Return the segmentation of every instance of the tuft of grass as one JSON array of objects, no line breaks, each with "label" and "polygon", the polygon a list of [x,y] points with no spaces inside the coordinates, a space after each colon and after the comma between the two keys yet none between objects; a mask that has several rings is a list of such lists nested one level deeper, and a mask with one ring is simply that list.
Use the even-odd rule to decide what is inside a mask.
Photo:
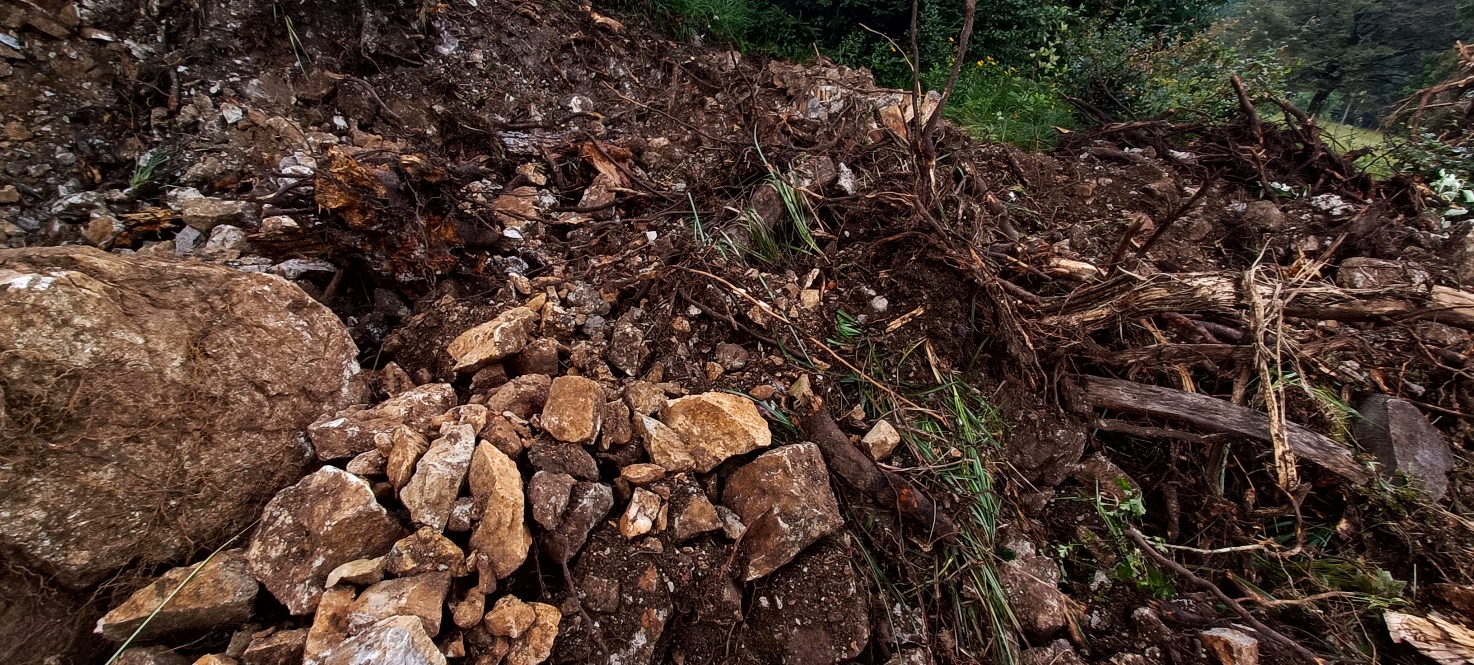
[{"label": "tuft of grass", "polygon": [[1069,105],[1055,85],[1048,81],[1031,79],[1010,68],[984,59],[964,67],[950,100],[943,112],[945,117],[958,123],[974,135],[988,140],[1008,143],[1030,150],[1046,150],[1053,147],[1060,137],[1058,128],[1071,129],[1077,125]]},{"label": "tuft of grass", "polygon": [[170,160],[170,156],[163,152],[154,150],[140,156],[137,160],[129,181],[129,189],[136,190],[150,183],[158,174],[158,169]]}]

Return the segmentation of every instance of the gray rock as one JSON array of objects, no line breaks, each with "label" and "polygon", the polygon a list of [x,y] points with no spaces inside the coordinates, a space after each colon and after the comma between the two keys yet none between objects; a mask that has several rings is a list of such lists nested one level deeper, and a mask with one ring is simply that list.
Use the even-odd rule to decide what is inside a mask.
[{"label": "gray rock", "polygon": [[1021,627],[1032,636],[1038,638],[1047,638],[1064,626],[1068,618],[1068,598],[1057,588],[1060,577],[1059,569],[1055,562],[1036,553],[1032,544],[1019,541],[1008,545],[1017,557],[998,566],[999,578]]},{"label": "gray rock", "polygon": [[591,530],[605,518],[613,507],[614,500],[612,488],[607,485],[589,482],[578,482],[571,493],[569,507],[556,529],[545,535],[542,541],[544,549],[555,561],[566,562],[572,559],[583,547]]},{"label": "gray rock", "polygon": [[448,591],[451,578],[450,573],[429,573],[382,581],[364,590],[348,609],[346,617],[349,635],[360,633],[382,620],[396,616],[413,616],[419,619],[426,634],[433,638],[440,630],[444,601]]},{"label": "gray rock", "polygon": [[437,533],[444,530],[452,509],[466,478],[476,444],[475,429],[470,425],[448,425],[445,435],[435,441],[418,461],[414,475],[400,493],[400,497],[409,512],[414,523],[432,528]]},{"label": "gray rock", "polygon": [[324,665],[446,665],[446,660],[424,629],[420,620],[412,616],[394,616],[377,622],[332,649],[323,659]]},{"label": "gray rock", "polygon": [[530,504],[534,520],[547,529],[555,529],[561,521],[563,513],[567,510],[572,491],[577,481],[568,474],[537,471],[527,485],[527,499]]},{"label": "gray rock", "polygon": [[1381,472],[1388,477],[1400,471],[1417,487],[1435,501],[1441,498],[1446,491],[1448,483],[1447,475],[1453,464],[1451,448],[1447,438],[1427,420],[1417,407],[1407,401],[1372,393],[1357,406],[1361,417],[1355,419],[1353,431],[1358,444],[1375,455],[1382,465]]},{"label": "gray rock", "polygon": [[1355,257],[1344,260],[1339,266],[1336,273],[1336,283],[1343,288],[1356,289],[1372,289],[1406,285],[1419,286],[1427,283],[1429,276],[1427,272],[1400,262],[1364,257]]},{"label": "gray rock", "polygon": [[189,227],[206,234],[219,225],[230,225],[239,227],[256,226],[259,220],[259,205],[246,201],[231,201],[210,197],[183,199],[179,204],[184,223]]}]

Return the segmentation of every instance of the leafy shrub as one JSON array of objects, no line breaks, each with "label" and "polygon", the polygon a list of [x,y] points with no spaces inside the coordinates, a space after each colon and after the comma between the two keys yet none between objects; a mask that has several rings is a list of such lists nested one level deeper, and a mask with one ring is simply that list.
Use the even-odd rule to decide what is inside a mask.
[{"label": "leafy shrub", "polygon": [[[1049,148],[1059,136],[1056,127],[1072,128],[1076,125],[1070,106],[1056,86],[1050,80],[1029,78],[1019,73],[1015,67],[1002,65],[991,58],[984,58],[964,67],[959,76],[952,98],[944,112],[946,117],[962,125],[981,138],[1008,143],[1031,149]],[[935,71],[926,79],[936,87],[944,86],[946,72]]]}]

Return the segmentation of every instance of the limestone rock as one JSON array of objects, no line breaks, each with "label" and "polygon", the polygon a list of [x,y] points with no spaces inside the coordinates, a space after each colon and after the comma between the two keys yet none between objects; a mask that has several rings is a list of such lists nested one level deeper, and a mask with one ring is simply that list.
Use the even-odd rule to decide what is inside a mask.
[{"label": "limestone rock", "polygon": [[168,648],[160,646],[152,646],[150,647],[135,647],[124,650],[113,663],[113,665],[187,665],[190,661]]},{"label": "limestone rock", "polygon": [[[133,594],[122,604],[111,611],[98,622],[96,632],[109,640],[120,641],[128,639],[140,625],[147,621],[147,625],[137,637],[146,640],[178,631],[206,629],[243,623],[249,619],[259,585],[250,574],[244,551],[239,548],[220,552],[207,562],[173,569]],[[168,603],[163,602],[175,593]]]},{"label": "limestone rock", "polygon": [[629,442],[633,435],[629,407],[622,401],[615,401],[605,402],[602,427],[601,449],[607,450],[612,446],[623,445]]},{"label": "limestone rock", "polygon": [[1358,444],[1374,454],[1382,465],[1381,471],[1388,476],[1400,471],[1418,488],[1435,501],[1441,498],[1447,490],[1448,482],[1447,475],[1453,464],[1452,448],[1444,434],[1430,424],[1418,408],[1409,402],[1379,394],[1371,394],[1357,406],[1360,417],[1355,419],[1353,430]]},{"label": "limestone rock", "polygon": [[512,641],[511,647],[504,662],[507,665],[537,665],[546,660],[551,654],[553,646],[559,631],[559,624],[562,618],[561,612],[554,606],[542,603],[530,603],[536,615],[536,620],[523,637]]},{"label": "limestone rock", "polygon": [[768,575],[794,558],[800,551],[820,538],[842,527],[843,521],[836,501],[829,485],[828,473],[820,449],[810,442],[781,447],[761,455],[729,476],[723,492],[722,503],[733,510],[747,526],[741,545],[748,562],[742,579],[749,581]]},{"label": "limestone rock", "polygon": [[645,449],[653,463],[672,473],[691,471],[696,469],[696,462],[688,450],[686,444],[677,433],[659,421],[649,416],[641,415],[636,417],[637,430],[641,437]]},{"label": "limestone rock", "polygon": [[770,446],[771,432],[767,423],[751,400],[741,396],[720,392],[709,392],[673,400],[666,408],[663,419],[664,423],[677,433],[686,446],[686,451],[695,462],[695,470],[701,473],[708,472],[727,458]]},{"label": "limestone rock", "polygon": [[666,469],[656,464],[640,463],[626,466],[620,470],[620,477],[634,485],[646,485],[664,477]]},{"label": "limestone rock", "polygon": [[384,553],[403,534],[401,527],[377,502],[368,483],[335,467],[324,467],[279,493],[264,507],[260,523],[247,551],[251,574],[294,614],[300,615],[314,612],[327,574],[343,563]]},{"label": "limestone rock", "polygon": [[605,356],[610,364],[628,376],[637,375],[649,354],[643,331],[628,314],[616,321]]},{"label": "limestone rock", "polygon": [[560,368],[559,363],[558,344],[556,340],[548,338],[540,338],[531,342],[518,353],[510,358],[507,364],[512,375],[540,374],[551,376],[558,376]]},{"label": "limestone rock", "polygon": [[583,547],[591,530],[608,515],[613,506],[613,492],[610,486],[597,483],[582,481],[576,484],[571,495],[569,505],[556,529],[544,535],[542,542],[545,551],[557,562],[565,563],[573,558]]},{"label": "limestone rock", "polygon": [[456,499],[446,526],[446,532],[460,533],[470,531],[472,524],[476,517],[475,510],[475,500],[469,497],[461,497]]},{"label": "limestone rock", "polygon": [[528,604],[511,595],[506,595],[499,599],[484,618],[485,627],[493,635],[516,639],[520,638],[536,624],[537,614],[532,604]]},{"label": "limestone rock", "polygon": [[465,553],[453,542],[429,527],[422,527],[413,534],[396,542],[385,559],[385,571],[398,578],[434,572],[449,572],[454,578],[467,574]]},{"label": "limestone rock", "polygon": [[375,623],[333,649],[323,661],[324,665],[446,665],[446,660],[425,630],[421,621],[412,616],[394,616]]},{"label": "limestone rock", "polygon": [[370,408],[344,411],[330,417],[325,417],[308,426],[308,432],[319,459],[324,461],[351,457],[376,447],[375,438],[380,435],[390,435],[397,426],[404,425],[416,431],[430,430],[430,421],[456,405],[457,400],[454,389],[448,384],[439,383],[419,386]]},{"label": "limestone rock", "polygon": [[723,525],[715,507],[700,488],[693,485],[684,485],[672,491],[671,501],[672,529],[675,542],[680,543],[702,534],[722,529]]},{"label": "limestone rock", "polygon": [[349,635],[357,635],[383,619],[399,615],[414,616],[419,618],[427,635],[433,637],[439,632],[444,600],[448,590],[451,577],[449,573],[428,573],[410,577],[385,580],[365,589],[348,609],[347,618]]},{"label": "limestone rock", "polygon": [[537,314],[526,307],[516,307],[502,313],[492,320],[467,330],[450,343],[447,349],[455,361],[454,372],[473,372],[488,364],[499,361],[523,349],[529,342],[533,327],[538,319]]},{"label": "limestone rock", "polygon": [[395,489],[403,489],[410,481],[413,476],[415,468],[420,459],[429,448],[429,441],[421,434],[410,427],[402,425],[395,428],[391,434],[391,449],[385,460],[385,474]]},{"label": "limestone rock", "polygon": [[383,580],[386,567],[386,557],[377,557],[372,559],[359,559],[343,563],[330,571],[324,583],[325,588],[331,588],[341,583],[360,585],[370,585]]},{"label": "limestone rock", "polygon": [[717,343],[712,360],[728,371],[734,371],[742,369],[747,365],[749,357],[748,350],[738,345],[727,343]]},{"label": "limestone rock", "polygon": [[256,204],[246,201],[235,201],[206,197],[183,200],[180,205],[180,212],[186,225],[205,234],[220,225],[230,225],[241,227],[253,225],[259,219],[259,209]]},{"label": "limestone rock", "polygon": [[597,464],[591,454],[582,446],[578,444],[559,442],[544,436],[534,441],[528,452],[528,461],[537,469],[553,473],[564,473],[583,480],[597,480],[599,477]]},{"label": "limestone rock", "polygon": [[486,441],[491,443],[508,457],[517,458],[527,446],[516,426],[504,417],[499,415],[493,415],[488,420],[487,426],[481,431],[480,436]]},{"label": "limestone rock", "polygon": [[532,374],[517,377],[498,388],[487,400],[486,405],[490,413],[494,416],[509,412],[524,421],[543,409],[547,400],[552,379],[545,375]]},{"label": "limestone rock", "polygon": [[476,587],[472,587],[466,593],[463,599],[453,609],[453,622],[462,629],[470,628],[483,621],[485,612],[486,594]]},{"label": "limestone rock", "polygon": [[1204,646],[1223,665],[1257,665],[1259,658],[1258,640],[1244,632],[1231,628],[1219,627],[1203,631],[1200,636]]},{"label": "limestone rock", "polygon": [[399,494],[415,524],[431,527],[437,533],[443,531],[455,502],[466,479],[473,452],[476,448],[475,429],[469,425],[453,425],[447,427],[445,434],[434,442],[418,462],[413,477]]},{"label": "limestone rock", "polygon": [[659,495],[637,486],[633,492],[629,505],[619,520],[619,531],[628,540],[644,534],[650,532],[658,518],[662,505]]},{"label": "limestone rock", "polygon": [[474,528],[469,543],[472,552],[487,560],[497,579],[504,578],[521,566],[531,545],[532,538],[524,519],[525,503],[522,478],[514,462],[491,444],[483,442],[476,447],[471,463],[469,482],[472,497],[480,507],[481,518]]},{"label": "limestone rock", "polygon": [[355,599],[355,591],[350,586],[328,587],[323,594],[306,637],[303,654],[303,665],[319,665],[328,652],[348,638],[348,612]]},{"label": "limestone rock", "polygon": [[1032,544],[1020,541],[1008,545],[1018,555],[1012,560],[1005,562],[998,567],[999,578],[1021,627],[1032,636],[1039,638],[1047,638],[1065,625],[1068,617],[1068,599],[1058,588],[1060,573],[1057,564],[1048,558],[1036,554]]},{"label": "limestone rock", "polygon": [[293,630],[278,630],[268,635],[253,639],[240,658],[241,665],[295,665],[302,661],[309,629],[295,629]]},{"label": "limestone rock", "polygon": [[541,424],[544,430],[560,441],[575,443],[587,443],[593,441],[600,431],[604,402],[601,386],[596,382],[580,376],[561,376],[551,381],[548,397],[542,412]]},{"label": "limestone rock", "polygon": [[[222,654],[207,654],[196,659],[191,665],[239,665],[239,661],[235,658]],[[121,659],[117,662],[122,662]]]},{"label": "limestone rock", "polygon": [[668,404],[668,400],[665,392],[659,384],[645,381],[634,381],[625,386],[624,399],[634,414],[647,416],[659,413],[665,409]]},{"label": "limestone rock", "polygon": [[350,473],[363,477],[384,475],[386,470],[386,457],[376,449],[371,449],[356,456],[343,468]]},{"label": "limestone rock", "polygon": [[527,488],[527,499],[531,504],[531,510],[534,520],[548,530],[556,528],[568,506],[572,490],[577,482],[571,475],[538,471],[529,482]]},{"label": "limestone rock", "polygon": [[878,421],[861,440],[861,446],[869,454],[871,458],[878,462],[886,460],[900,443],[901,439],[900,435],[888,421],[883,419]]},{"label": "limestone rock", "polygon": [[108,254],[92,248],[70,247],[0,249],[0,384],[3,388],[0,448],[10,452],[0,472],[0,561],[18,569],[34,567],[69,589],[86,588],[128,564],[154,565],[183,558],[194,544],[222,542],[258,517],[261,502],[300,477],[308,458],[299,431],[326,409],[335,410],[362,398],[356,347],[338,317],[285,279],[211,265]]}]

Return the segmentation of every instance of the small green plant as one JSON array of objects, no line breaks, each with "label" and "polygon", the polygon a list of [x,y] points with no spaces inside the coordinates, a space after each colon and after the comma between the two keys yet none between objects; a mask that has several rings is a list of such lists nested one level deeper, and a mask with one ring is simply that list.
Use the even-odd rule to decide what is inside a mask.
[{"label": "small green plant", "polygon": [[293,53],[297,68],[305,72],[302,54],[304,50],[295,28],[293,20],[287,12],[279,6],[274,4],[273,9],[274,14],[278,13],[281,17],[288,36],[288,41]]},{"label": "small green plant", "polygon": [[841,309],[836,311],[835,324],[835,338],[827,340],[831,345],[843,348],[852,348],[865,334],[864,326],[856,317]]},{"label": "small green plant", "polygon": [[1133,522],[1145,517],[1146,509],[1140,493],[1132,488],[1124,479],[1117,479],[1119,493],[1125,494],[1125,499],[1114,498],[1117,492],[1105,493],[1097,489],[1094,503],[1098,514],[1104,522],[1118,556],[1111,576],[1117,580],[1134,584],[1138,590],[1155,598],[1164,599],[1175,596],[1176,590],[1172,578],[1150,562],[1142,552],[1129,542],[1124,533]]},{"label": "small green plant", "polygon": [[137,160],[129,181],[129,189],[137,190],[151,182],[158,174],[158,169],[170,160],[170,156],[166,153],[157,150],[153,150],[141,156]]}]

